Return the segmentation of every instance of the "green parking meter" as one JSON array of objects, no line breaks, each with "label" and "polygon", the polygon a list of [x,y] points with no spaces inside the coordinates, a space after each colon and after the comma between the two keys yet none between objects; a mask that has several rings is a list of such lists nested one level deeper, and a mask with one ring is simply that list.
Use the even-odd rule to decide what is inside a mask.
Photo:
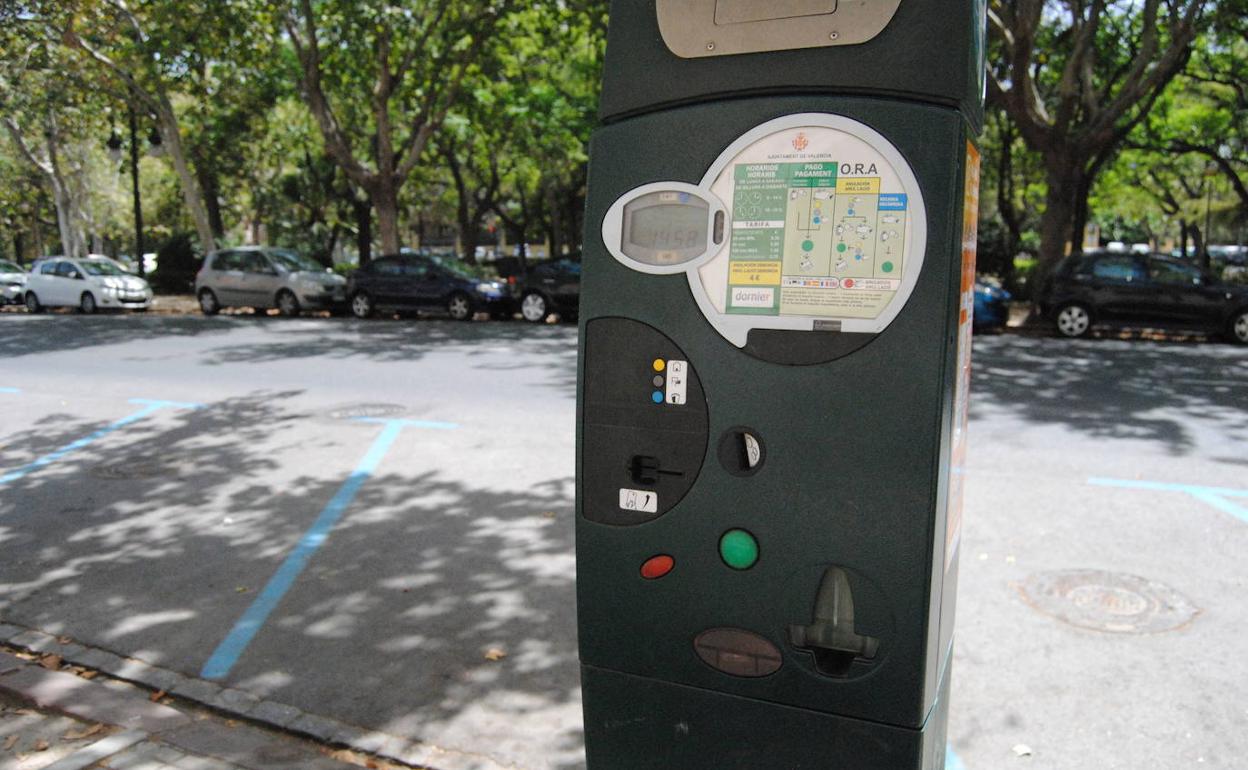
[{"label": "green parking meter", "polygon": [[968,390],[978,168],[975,138],[982,123],[984,0],[617,0],[612,6],[599,129],[592,142],[581,296],[577,481],[578,622],[587,755],[590,768],[941,768],[944,762]]}]

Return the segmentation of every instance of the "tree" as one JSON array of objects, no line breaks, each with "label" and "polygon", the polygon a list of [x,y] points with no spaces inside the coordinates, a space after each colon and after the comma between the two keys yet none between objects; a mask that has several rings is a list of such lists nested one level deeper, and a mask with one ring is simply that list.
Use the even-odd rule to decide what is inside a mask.
[{"label": "tree", "polygon": [[464,81],[501,18],[510,10],[514,0],[484,0],[472,3],[438,0],[395,6],[384,0],[295,0],[288,5],[282,2],[281,23],[298,56],[300,90],[324,140],[326,153],[367,196],[376,210],[382,250],[390,254],[399,250],[399,192],[462,93]]},{"label": "tree", "polygon": [[1026,144],[1040,154],[1044,164],[1047,188],[1040,226],[1040,270],[1043,277],[1064,254],[1068,243],[1079,237],[1087,220],[1087,200],[1097,174],[1188,61],[1209,0],[991,0],[989,14],[994,51],[989,76],[989,102],[1006,110]]},{"label": "tree", "polygon": [[99,66],[106,75],[121,86],[116,95],[120,99],[131,99],[154,116],[165,148],[177,174],[185,204],[192,218],[203,251],[215,249],[215,236],[199,180],[188,159],[177,109],[171,96],[181,80],[199,71],[190,60],[199,45],[213,45],[236,30],[247,28],[252,19],[237,17],[238,3],[218,3],[192,8],[177,2],[152,2],[132,9],[125,0],[78,0],[62,5],[51,3],[42,13],[45,23],[58,32],[65,44]]}]

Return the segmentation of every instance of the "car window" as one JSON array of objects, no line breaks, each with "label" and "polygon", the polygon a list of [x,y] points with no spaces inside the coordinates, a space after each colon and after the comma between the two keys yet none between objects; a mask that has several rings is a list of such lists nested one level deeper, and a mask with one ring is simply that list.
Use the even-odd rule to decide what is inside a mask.
[{"label": "car window", "polygon": [[56,270],[56,276],[68,278],[76,278],[80,277],[80,273],[76,266],[72,263],[67,261],[63,261],[58,263]]},{"label": "car window", "polygon": [[43,275],[56,275],[60,262],[58,261],[42,262],[37,268],[38,272]]},{"label": "car window", "polygon": [[127,275],[126,271],[117,264],[110,260],[102,259],[92,259],[81,262],[82,268],[87,274],[94,276],[114,276]]},{"label": "car window", "polygon": [[371,271],[378,275],[390,277],[401,275],[403,271],[402,267],[398,261],[393,259],[384,259],[373,261]]},{"label": "car window", "polygon": [[1152,260],[1149,264],[1151,277],[1158,283],[1173,285],[1193,286],[1203,284],[1203,277],[1201,271],[1195,266],[1164,260]]},{"label": "car window", "polygon": [[1143,281],[1145,277],[1144,272],[1137,260],[1130,256],[1122,255],[1120,256],[1105,256],[1097,259],[1092,269],[1092,274],[1098,278],[1114,282],[1127,283]]},{"label": "car window", "polygon": [[325,272],[325,267],[311,258],[301,255],[294,251],[286,249],[274,249],[267,252],[268,257],[273,264],[284,268],[292,272],[300,271]]},{"label": "car window", "polygon": [[404,262],[402,269],[406,276],[424,279],[434,277],[434,269],[429,264],[422,261],[408,260]]},{"label": "car window", "polygon": [[240,254],[242,263],[241,267],[244,272],[261,274],[266,273],[270,273],[273,269],[264,255],[258,252],[244,252]]},{"label": "car window", "polygon": [[241,253],[233,251],[220,252],[213,258],[210,269],[217,271],[240,270],[242,266]]},{"label": "car window", "polygon": [[0,261],[0,272],[11,273],[18,273],[23,272],[21,267],[14,263],[6,261]]}]

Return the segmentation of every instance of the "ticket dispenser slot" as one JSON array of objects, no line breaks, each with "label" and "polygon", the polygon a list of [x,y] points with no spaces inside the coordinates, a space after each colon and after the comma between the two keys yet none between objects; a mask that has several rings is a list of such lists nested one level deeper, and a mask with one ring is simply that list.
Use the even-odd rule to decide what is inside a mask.
[{"label": "ticket dispenser slot", "polygon": [[813,655],[815,667],[821,675],[833,677],[844,677],[848,675],[855,660],[873,660],[879,648],[879,640],[875,637],[856,633],[854,621],[854,598],[850,582],[844,570],[838,567],[828,567],[823,575],[813,607],[813,620],[809,623],[789,626],[790,642],[796,647]]}]

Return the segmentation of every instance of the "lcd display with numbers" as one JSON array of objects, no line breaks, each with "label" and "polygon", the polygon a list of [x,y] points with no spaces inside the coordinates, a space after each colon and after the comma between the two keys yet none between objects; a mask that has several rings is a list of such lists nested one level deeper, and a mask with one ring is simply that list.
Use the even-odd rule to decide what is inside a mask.
[{"label": "lcd display with numbers", "polygon": [[644,195],[628,203],[623,210],[624,221],[620,249],[628,257],[642,263],[654,265],[674,265],[693,259],[703,254],[707,250],[709,203],[689,193],[660,191]]}]

